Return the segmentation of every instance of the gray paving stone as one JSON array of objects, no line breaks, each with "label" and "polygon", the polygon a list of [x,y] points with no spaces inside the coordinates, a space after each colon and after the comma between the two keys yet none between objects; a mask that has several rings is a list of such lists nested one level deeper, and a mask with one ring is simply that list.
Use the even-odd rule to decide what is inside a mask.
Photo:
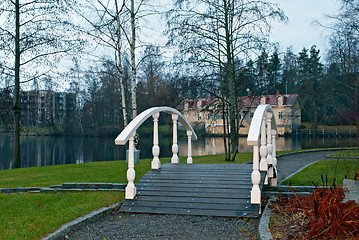
[{"label": "gray paving stone", "polygon": [[348,190],[348,192],[345,192],[345,196],[344,201],[354,200],[358,205],[359,203],[359,181],[357,181],[349,179],[344,179],[343,182],[343,188],[349,189]]}]

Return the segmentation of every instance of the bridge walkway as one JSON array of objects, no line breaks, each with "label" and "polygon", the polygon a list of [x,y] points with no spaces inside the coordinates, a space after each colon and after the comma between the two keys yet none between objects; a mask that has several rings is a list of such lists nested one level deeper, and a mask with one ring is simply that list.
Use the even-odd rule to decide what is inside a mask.
[{"label": "bridge walkway", "polygon": [[[135,199],[126,199],[119,210],[123,212],[136,213],[174,214],[185,215],[212,216],[239,217],[245,217],[258,218],[260,211],[260,204],[250,204],[250,192],[252,187],[251,174],[253,170],[252,164],[246,163],[244,164],[163,164],[160,169],[152,169],[136,183],[137,193]],[[264,173],[262,173],[260,188],[263,188],[264,177]]]}]

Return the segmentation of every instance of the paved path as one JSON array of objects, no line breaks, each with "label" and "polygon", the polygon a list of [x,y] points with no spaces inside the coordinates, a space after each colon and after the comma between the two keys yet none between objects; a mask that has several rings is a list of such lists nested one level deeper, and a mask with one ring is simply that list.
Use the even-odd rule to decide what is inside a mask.
[{"label": "paved path", "polygon": [[[259,239],[258,232],[259,219],[230,218],[216,217],[191,216],[173,215],[141,214],[130,214],[115,212],[110,216],[107,216],[93,223],[81,228],[76,231],[69,234],[66,239],[127,239],[184,239],[188,240],[195,239]],[[324,160],[326,155],[331,151],[322,151],[320,152],[302,153],[280,157],[278,159],[278,177],[279,181],[312,162],[319,160]]]},{"label": "paved path", "polygon": [[315,152],[308,152],[292,154],[284,156],[280,156],[278,159],[277,163],[278,179],[278,183],[290,175],[309,164],[319,160],[325,160],[327,155],[333,153],[333,151],[319,151]]}]

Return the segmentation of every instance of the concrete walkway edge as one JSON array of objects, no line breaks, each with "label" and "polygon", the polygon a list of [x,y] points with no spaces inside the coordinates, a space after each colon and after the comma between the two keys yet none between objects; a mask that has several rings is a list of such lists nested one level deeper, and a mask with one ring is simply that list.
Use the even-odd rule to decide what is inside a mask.
[{"label": "concrete walkway edge", "polygon": [[262,214],[258,228],[259,234],[259,238],[262,240],[268,240],[273,239],[270,230],[269,223],[272,210],[269,206],[273,200],[277,199],[273,196],[271,196],[268,201]]},{"label": "concrete walkway edge", "polygon": [[57,230],[46,237],[41,240],[60,240],[66,239],[66,235],[73,230],[91,222],[103,216],[111,213],[113,209],[114,209],[120,205],[121,204],[118,203],[114,204],[109,207],[105,207],[86,215],[82,217],[80,217],[70,222],[63,225]]}]

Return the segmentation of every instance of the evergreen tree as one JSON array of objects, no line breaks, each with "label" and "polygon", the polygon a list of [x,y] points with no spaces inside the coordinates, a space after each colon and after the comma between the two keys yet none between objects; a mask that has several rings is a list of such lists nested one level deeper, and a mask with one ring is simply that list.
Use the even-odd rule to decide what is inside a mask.
[{"label": "evergreen tree", "polygon": [[332,62],[327,68],[324,75],[320,89],[322,93],[322,97],[321,112],[319,122],[329,125],[338,125],[342,124],[347,120],[343,110],[344,108],[343,103],[345,103],[346,89],[343,85],[344,77],[341,73],[338,64]]},{"label": "evergreen tree", "polygon": [[277,48],[271,56],[269,61],[268,72],[268,94],[275,94],[277,90],[281,90],[280,87],[282,83],[281,78],[281,65],[278,53],[277,50]]},{"label": "evergreen tree", "polygon": [[297,93],[296,83],[297,71],[297,57],[293,52],[292,48],[287,48],[286,54],[284,55],[282,69],[282,83],[279,89],[282,93],[291,94]]},{"label": "evergreen tree", "polygon": [[[256,73],[254,63],[251,59],[247,63],[245,68],[243,72],[243,80],[245,88],[245,90],[254,91],[256,90]],[[245,94],[243,91],[241,95],[243,95]]]},{"label": "evergreen tree", "polygon": [[256,85],[259,94],[268,94],[268,70],[269,66],[268,59],[268,55],[264,49],[261,54],[258,58],[257,63],[257,78]]},{"label": "evergreen tree", "polygon": [[311,121],[313,129],[317,128],[318,122],[318,114],[320,97],[319,94],[319,87],[323,74],[323,64],[320,63],[319,50],[316,50],[316,46],[313,45],[308,54],[308,49],[304,48],[299,54],[298,61],[298,69],[299,91],[300,100],[302,107],[302,117],[304,121]]}]

